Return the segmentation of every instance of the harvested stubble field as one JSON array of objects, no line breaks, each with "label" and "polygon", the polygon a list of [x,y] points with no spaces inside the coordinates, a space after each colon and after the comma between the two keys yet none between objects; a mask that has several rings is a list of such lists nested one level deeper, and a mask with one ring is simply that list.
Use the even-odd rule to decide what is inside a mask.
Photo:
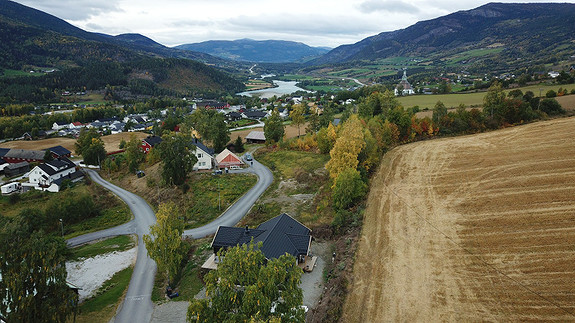
[{"label": "harvested stubble field", "polygon": [[402,322],[533,321],[574,321],[575,317],[575,143],[573,137],[575,118],[565,118],[531,124],[477,135],[420,142],[399,147],[387,154],[373,182],[366,209],[363,229],[354,265],[354,277],[344,309],[342,322],[373,322],[396,321]]}]

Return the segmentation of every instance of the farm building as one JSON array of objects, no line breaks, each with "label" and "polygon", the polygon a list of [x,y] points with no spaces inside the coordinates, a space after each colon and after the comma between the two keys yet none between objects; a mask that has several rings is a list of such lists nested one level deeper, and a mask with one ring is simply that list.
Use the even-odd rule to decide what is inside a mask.
[{"label": "farm building", "polygon": [[44,159],[45,151],[32,150],[18,149],[11,149],[7,152],[6,152],[2,158],[9,163],[19,163],[23,161],[32,162],[42,162]]},{"label": "farm building", "polygon": [[232,166],[241,166],[244,164],[242,160],[236,155],[226,148],[220,153],[216,156],[216,163],[218,168],[224,168]]},{"label": "farm building", "polygon": [[4,173],[6,177],[13,177],[18,175],[23,174],[30,170],[30,167],[28,162],[26,161],[22,161],[24,162],[14,163],[9,163],[4,169]]},{"label": "farm building", "polygon": [[251,143],[265,143],[266,140],[265,135],[263,131],[252,131],[245,137],[246,142]]}]

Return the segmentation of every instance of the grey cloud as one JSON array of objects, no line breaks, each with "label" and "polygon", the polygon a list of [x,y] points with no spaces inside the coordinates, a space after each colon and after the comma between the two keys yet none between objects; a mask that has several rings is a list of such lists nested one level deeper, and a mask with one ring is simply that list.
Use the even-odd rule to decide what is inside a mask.
[{"label": "grey cloud", "polygon": [[93,16],[113,12],[120,12],[122,11],[116,1],[104,1],[82,0],[18,0],[17,2],[43,11],[62,19],[76,21],[85,20]]},{"label": "grey cloud", "polygon": [[369,0],[365,1],[359,5],[359,10],[364,13],[370,13],[380,11],[392,13],[398,13],[417,14],[420,10],[415,6],[411,4],[398,0]]},{"label": "grey cloud", "polygon": [[268,33],[272,32],[289,34],[312,35],[357,35],[379,29],[376,23],[365,21],[361,21],[348,17],[320,16],[313,14],[287,14],[285,15],[264,15],[256,17],[252,17],[242,16],[229,19],[228,22],[235,30],[252,32],[256,30],[260,30]]}]

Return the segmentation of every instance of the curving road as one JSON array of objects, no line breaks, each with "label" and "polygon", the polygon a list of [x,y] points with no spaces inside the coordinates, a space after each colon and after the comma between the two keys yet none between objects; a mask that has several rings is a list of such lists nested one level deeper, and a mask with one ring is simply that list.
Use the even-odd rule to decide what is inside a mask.
[{"label": "curving road", "polygon": [[[72,238],[67,241],[69,246],[75,246],[103,238],[126,234],[138,234],[138,246],[137,259],[125,299],[116,315],[114,322],[149,322],[153,311],[153,304],[150,299],[156,270],[156,263],[148,256],[142,236],[149,233],[149,227],[156,222],[155,214],[147,202],[140,197],[102,179],[95,170],[84,169],[94,181],[115,194],[127,203],[131,211],[134,215],[134,219],[129,222],[116,227]],[[255,173],[258,177],[258,182],[243,196],[231,206],[220,216],[212,222],[201,227],[184,231],[183,237],[202,238],[215,233],[220,225],[232,226],[237,224],[247,213],[252,206],[274,180],[271,170],[254,160],[246,164],[252,164],[249,168],[237,171],[231,173]]]},{"label": "curving road", "polygon": [[269,169],[255,160],[251,161],[245,161],[248,165],[252,163],[251,167],[235,172],[239,173],[244,172],[248,172],[255,173],[258,177],[258,181],[255,186],[231,206],[221,215],[213,221],[201,227],[184,231],[183,236],[191,237],[196,239],[205,237],[215,233],[220,225],[229,226],[234,226],[244,217],[253,205],[273,181],[273,175]]},{"label": "curving road", "polygon": [[155,213],[145,200],[138,196],[106,181],[102,179],[98,173],[93,170],[85,169],[94,182],[98,183],[118,196],[128,205],[135,218],[131,221],[117,227],[77,237],[69,240],[67,244],[71,245],[85,243],[89,241],[111,236],[122,234],[132,234],[134,233],[138,235],[138,244],[137,259],[125,299],[115,317],[115,322],[149,322],[153,311],[153,304],[151,300],[151,296],[156,270],[156,263],[148,256],[143,239],[143,235],[148,234],[150,226],[156,223]]}]

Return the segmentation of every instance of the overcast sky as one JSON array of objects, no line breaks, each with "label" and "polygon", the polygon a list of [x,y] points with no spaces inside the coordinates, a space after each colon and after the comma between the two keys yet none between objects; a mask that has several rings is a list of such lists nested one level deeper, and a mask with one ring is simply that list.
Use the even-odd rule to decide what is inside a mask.
[{"label": "overcast sky", "polygon": [[[455,11],[472,9],[487,3],[489,1],[457,0],[265,0],[17,0],[17,2],[47,12],[87,31],[98,32],[114,35],[125,33],[139,33],[167,46],[211,40],[232,40],[246,38],[261,40],[276,39],[302,42],[312,46],[336,47],[343,44],[350,44],[384,31],[391,31],[404,28],[421,20],[427,20],[448,14]],[[575,0],[515,1],[500,0],[496,2],[575,2]]]}]

